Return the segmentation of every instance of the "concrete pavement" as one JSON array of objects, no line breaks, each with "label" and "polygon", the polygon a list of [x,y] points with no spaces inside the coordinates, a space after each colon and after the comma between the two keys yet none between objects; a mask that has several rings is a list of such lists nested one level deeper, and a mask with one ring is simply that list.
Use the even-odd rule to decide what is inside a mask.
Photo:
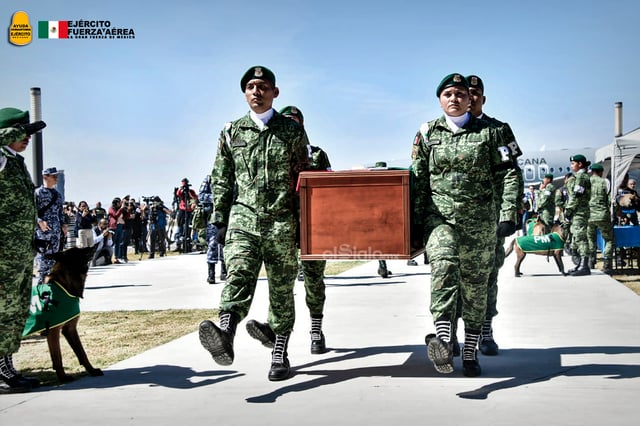
[{"label": "concrete pavement", "polygon": [[[640,390],[640,297],[613,279],[597,271],[586,277],[562,277],[545,257],[528,255],[522,266],[523,278],[513,278],[514,255],[510,256],[500,274],[499,312],[493,323],[501,355],[494,357],[479,356],[483,372],[477,379],[462,376],[460,357],[454,360],[456,371],[448,376],[437,373],[427,359],[424,335],[434,330],[429,309],[429,266],[407,266],[405,261],[388,261],[393,276],[385,280],[376,275],[377,262],[370,262],[328,279],[324,329],[330,351],[322,355],[309,354],[309,322],[302,283],[296,283],[297,322],[288,350],[294,376],[283,382],[268,382],[267,377],[271,353],[247,335],[243,320],[236,336],[234,365],[219,367],[200,345],[196,332],[107,368],[103,377],[86,377],[64,386],[40,388],[28,394],[0,395],[0,421],[3,425],[70,424],[98,426],[120,424],[168,425],[197,422],[221,425],[461,424],[498,425],[627,425],[639,422],[635,407]],[[91,269],[82,306],[83,311],[104,311],[126,309],[217,308],[222,285],[206,285],[205,255],[191,254]],[[266,320],[267,306],[266,281],[261,279],[249,318]],[[66,365],[78,361],[65,358]]]}]

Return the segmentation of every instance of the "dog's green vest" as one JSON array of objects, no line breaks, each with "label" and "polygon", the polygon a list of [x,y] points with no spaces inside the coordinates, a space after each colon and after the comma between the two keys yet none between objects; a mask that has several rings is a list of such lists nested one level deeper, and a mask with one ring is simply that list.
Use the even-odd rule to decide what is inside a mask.
[{"label": "dog's green vest", "polygon": [[538,236],[531,236],[529,235],[516,238],[516,243],[521,250],[526,253],[547,253],[554,250],[559,250],[564,248],[564,241],[559,234],[554,232],[549,234]]},{"label": "dog's green vest", "polygon": [[29,315],[23,333],[23,337],[35,333],[41,332],[63,324],[78,316],[80,313],[79,298],[71,295],[57,283],[52,281],[52,282],[37,285],[32,287],[30,310]]}]

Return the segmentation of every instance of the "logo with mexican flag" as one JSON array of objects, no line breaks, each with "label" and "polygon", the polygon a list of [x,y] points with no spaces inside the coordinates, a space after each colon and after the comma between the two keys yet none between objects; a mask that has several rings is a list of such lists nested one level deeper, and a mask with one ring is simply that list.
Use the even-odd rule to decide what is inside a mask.
[{"label": "logo with mexican flag", "polygon": [[38,39],[65,39],[69,38],[68,27],[69,21],[38,21]]}]

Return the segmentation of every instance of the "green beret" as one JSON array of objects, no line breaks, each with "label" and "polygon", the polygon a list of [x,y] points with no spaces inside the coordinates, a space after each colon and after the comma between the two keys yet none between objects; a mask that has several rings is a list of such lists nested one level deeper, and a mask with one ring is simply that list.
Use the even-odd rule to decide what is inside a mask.
[{"label": "green beret", "polygon": [[8,107],[6,108],[0,109],[0,128],[5,128],[12,127],[16,124],[29,124],[29,112],[20,110],[15,108]]},{"label": "green beret", "polygon": [[550,173],[548,173],[544,175],[544,178],[554,179],[554,175]]},{"label": "green beret", "polygon": [[582,163],[587,167],[591,164],[586,158],[585,156],[581,154],[577,154],[570,157],[570,161],[575,162],[580,162]]},{"label": "green beret", "polygon": [[242,92],[244,93],[247,84],[250,80],[255,79],[261,79],[269,82],[275,87],[276,83],[276,79],[274,73],[266,67],[260,66],[254,66],[247,70],[243,76],[240,83]]},{"label": "green beret", "polygon": [[453,86],[461,86],[467,89],[469,88],[469,84],[465,77],[458,73],[454,73],[448,75],[442,79],[436,90],[436,96],[439,97],[442,91],[446,88]]},{"label": "green beret", "polygon": [[484,87],[483,82],[481,78],[475,75],[470,75],[466,77],[470,88],[477,88],[484,92]]},{"label": "green beret", "polygon": [[300,123],[304,123],[304,118],[302,113],[298,107],[294,106],[286,106],[279,111],[281,115],[289,116],[293,116],[297,117],[300,121]]},{"label": "green beret", "polygon": [[597,163],[592,165],[590,167],[592,171],[604,171],[604,169],[602,165]]}]

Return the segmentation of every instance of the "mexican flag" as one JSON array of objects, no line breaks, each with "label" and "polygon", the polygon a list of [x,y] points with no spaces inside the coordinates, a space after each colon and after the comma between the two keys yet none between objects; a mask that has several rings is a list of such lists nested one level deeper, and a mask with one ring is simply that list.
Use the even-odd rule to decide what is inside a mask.
[{"label": "mexican flag", "polygon": [[38,38],[43,39],[68,39],[68,21],[38,21]]}]

